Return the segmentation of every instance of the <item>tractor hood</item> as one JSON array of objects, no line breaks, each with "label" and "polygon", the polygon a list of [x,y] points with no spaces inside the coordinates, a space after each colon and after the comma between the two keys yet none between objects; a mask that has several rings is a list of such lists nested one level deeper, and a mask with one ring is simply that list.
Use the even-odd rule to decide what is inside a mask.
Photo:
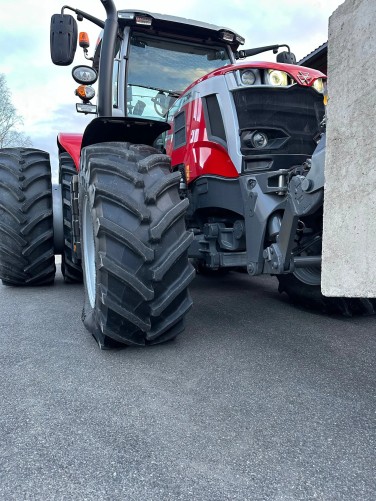
[{"label": "tractor hood", "polygon": [[231,72],[248,69],[261,69],[266,70],[266,69],[282,71],[286,73],[297,83],[302,86],[311,87],[317,79],[322,78],[326,79],[326,75],[317,70],[296,65],[286,64],[264,61],[254,61],[250,62],[244,62],[228,65],[213,71],[195,81],[187,88],[185,92],[189,91],[193,87],[198,83],[217,76],[224,75]]}]

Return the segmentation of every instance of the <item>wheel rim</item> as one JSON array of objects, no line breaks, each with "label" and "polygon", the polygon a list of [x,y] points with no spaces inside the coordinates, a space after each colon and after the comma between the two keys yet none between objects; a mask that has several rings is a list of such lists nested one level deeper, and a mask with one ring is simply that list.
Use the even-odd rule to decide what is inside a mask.
[{"label": "wheel rim", "polygon": [[[321,284],[321,265],[313,265],[300,268],[295,268],[293,274],[297,279],[306,284],[312,286],[316,286]],[[319,240],[314,240],[312,244],[305,250],[299,256],[322,255],[321,239]],[[303,238],[301,242],[303,246],[309,242],[308,238]]]},{"label": "wheel rim", "polygon": [[310,267],[298,268],[292,274],[302,282],[308,285],[321,285],[321,268],[316,266],[308,266]]},{"label": "wheel rim", "polygon": [[88,296],[91,307],[95,308],[96,284],[95,252],[94,235],[94,228],[89,205],[87,197],[85,197],[83,215],[83,243],[84,265],[85,282]]}]

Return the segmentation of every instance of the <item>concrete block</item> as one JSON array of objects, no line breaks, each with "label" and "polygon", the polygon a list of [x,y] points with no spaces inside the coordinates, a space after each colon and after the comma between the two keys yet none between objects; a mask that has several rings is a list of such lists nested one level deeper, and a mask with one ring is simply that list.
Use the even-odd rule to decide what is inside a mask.
[{"label": "concrete block", "polygon": [[376,297],[376,29],[376,0],[346,0],[333,14],[329,21],[328,66],[328,89],[329,97],[328,110],[326,163],[325,172],[326,182],[325,187],[322,280],[322,293],[328,296],[363,297]]}]

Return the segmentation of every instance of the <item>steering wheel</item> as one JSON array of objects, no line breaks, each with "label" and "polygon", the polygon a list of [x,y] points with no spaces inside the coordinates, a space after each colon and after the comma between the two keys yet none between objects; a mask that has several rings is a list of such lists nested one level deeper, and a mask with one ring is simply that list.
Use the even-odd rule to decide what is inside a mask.
[{"label": "steering wheel", "polygon": [[161,90],[157,94],[152,100],[154,104],[154,108],[157,114],[162,117],[165,117],[172,103],[171,102],[172,98],[167,94],[168,95],[164,94]]}]

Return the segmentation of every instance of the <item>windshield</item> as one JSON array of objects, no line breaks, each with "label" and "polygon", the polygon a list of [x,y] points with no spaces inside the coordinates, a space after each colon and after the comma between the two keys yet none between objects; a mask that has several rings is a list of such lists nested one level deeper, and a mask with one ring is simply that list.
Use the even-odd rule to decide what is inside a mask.
[{"label": "windshield", "polygon": [[222,46],[214,47],[195,45],[133,33],[130,42],[128,73],[127,102],[127,116],[141,116],[145,118],[150,118],[164,120],[168,109],[176,99],[192,82],[210,72],[231,62],[226,48]]}]

